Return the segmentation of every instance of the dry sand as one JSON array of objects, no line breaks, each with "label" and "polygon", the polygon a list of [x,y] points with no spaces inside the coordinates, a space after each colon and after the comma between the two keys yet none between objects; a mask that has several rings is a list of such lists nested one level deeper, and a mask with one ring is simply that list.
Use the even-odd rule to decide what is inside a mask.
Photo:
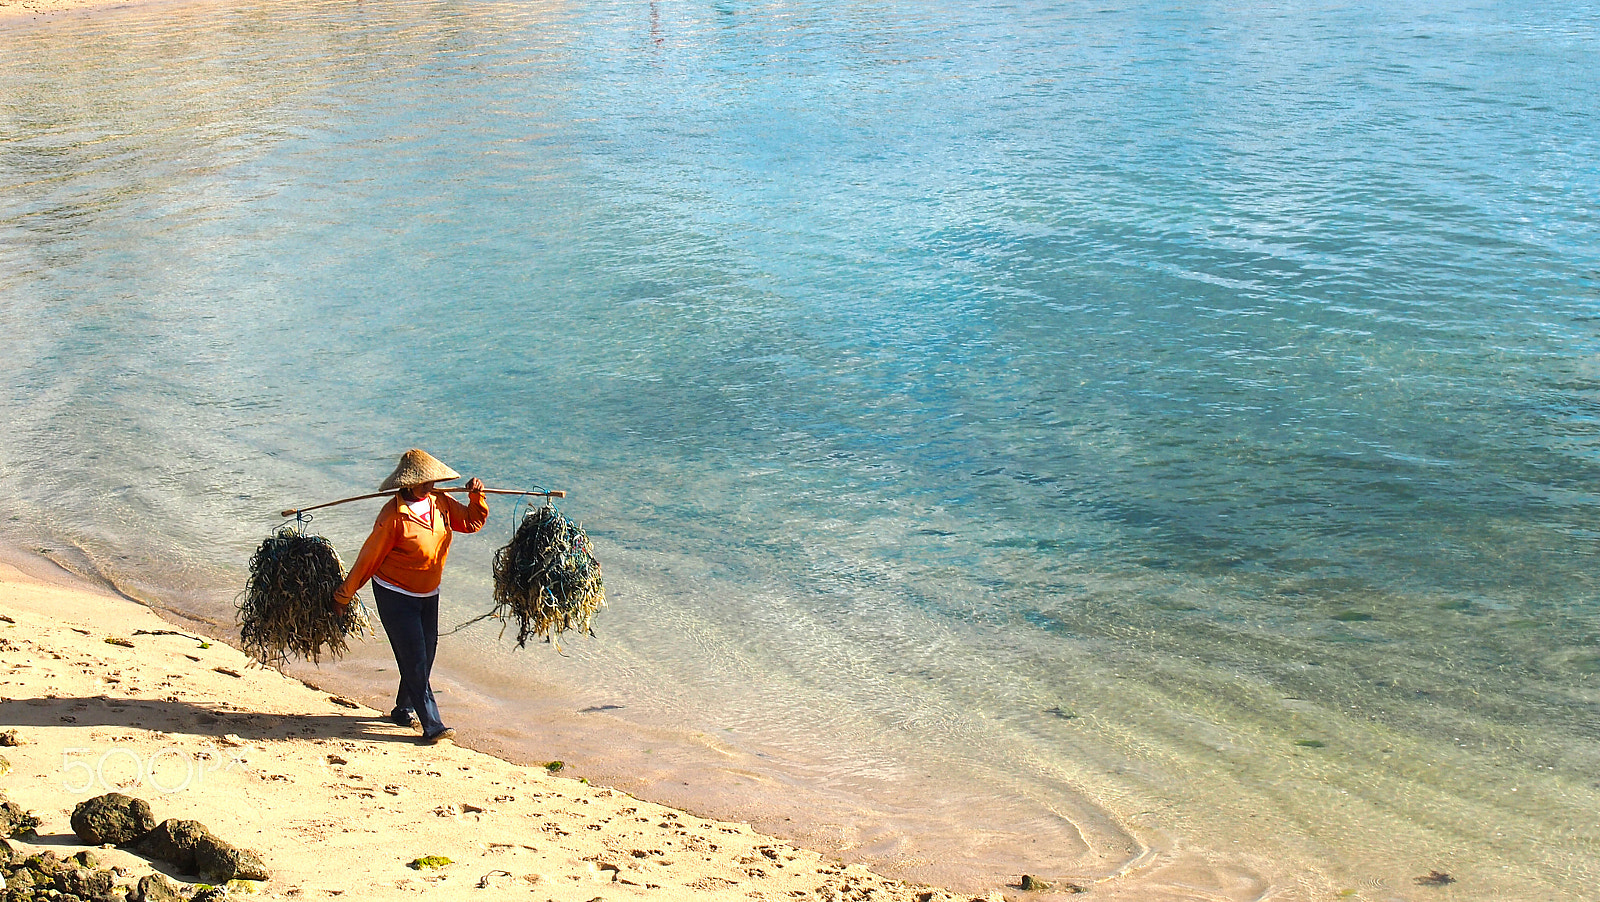
[{"label": "dry sand", "polygon": [[0,0],[0,22],[18,19],[38,19],[73,11],[90,10],[127,4],[111,0]]},{"label": "dry sand", "polygon": [[[75,804],[111,790],[146,799],[157,818],[198,819],[225,841],[259,851],[273,874],[252,893],[262,899],[487,899],[576,900],[676,899],[799,900],[965,900],[973,897],[891,880],[756,833],[746,825],[711,821],[535,767],[523,767],[453,744],[421,745],[412,731],[389,724],[375,711],[251,662],[236,648],[183,633],[142,605],[72,581],[37,578],[0,563],[0,725],[18,735],[21,745],[0,749],[11,768],[0,780],[4,793],[43,821],[37,836],[19,843],[71,855],[83,848],[68,823]],[[101,854],[133,879],[158,869],[181,880],[197,881],[119,849]],[[408,864],[424,856],[447,856],[453,863],[436,870],[413,870]]]}]

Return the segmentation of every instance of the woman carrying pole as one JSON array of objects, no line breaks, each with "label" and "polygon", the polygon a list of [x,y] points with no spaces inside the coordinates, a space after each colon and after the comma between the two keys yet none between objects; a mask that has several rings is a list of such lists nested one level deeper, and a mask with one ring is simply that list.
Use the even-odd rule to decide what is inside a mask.
[{"label": "woman carrying pole", "polygon": [[398,725],[422,729],[424,742],[435,743],[454,736],[454,731],[442,723],[429,681],[438,639],[439,587],[453,532],[473,533],[484,527],[489,514],[482,481],[474,477],[467,484],[469,502],[465,505],[434,489],[435,482],[460,478],[458,473],[424,451],[411,448],[401,458],[395,470],[383,483],[379,491],[400,490],[378,513],[373,529],[335,597],[336,605],[349,606],[360,589],[370,578],[378,614],[390,641],[400,675],[396,704],[389,718]]}]

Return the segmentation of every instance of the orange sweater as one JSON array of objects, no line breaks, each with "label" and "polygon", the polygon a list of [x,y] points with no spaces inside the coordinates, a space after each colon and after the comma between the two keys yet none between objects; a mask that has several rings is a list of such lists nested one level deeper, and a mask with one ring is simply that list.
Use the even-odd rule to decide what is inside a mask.
[{"label": "orange sweater", "polygon": [[431,526],[401,506],[399,497],[391,498],[378,514],[373,529],[335,597],[340,604],[348,603],[374,575],[391,585],[419,594],[430,594],[439,587],[453,532],[473,533],[482,528],[488,519],[488,507],[485,494],[473,493],[465,505],[442,492],[434,492]]}]

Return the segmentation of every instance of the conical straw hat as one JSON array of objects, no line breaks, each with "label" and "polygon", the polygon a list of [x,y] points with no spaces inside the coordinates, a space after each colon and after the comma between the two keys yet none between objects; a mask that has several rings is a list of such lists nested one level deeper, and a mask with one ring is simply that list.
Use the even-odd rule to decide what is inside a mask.
[{"label": "conical straw hat", "polygon": [[421,449],[411,449],[403,454],[394,472],[384,480],[379,489],[381,491],[410,487],[428,482],[450,480],[460,478],[458,473],[440,461]]}]

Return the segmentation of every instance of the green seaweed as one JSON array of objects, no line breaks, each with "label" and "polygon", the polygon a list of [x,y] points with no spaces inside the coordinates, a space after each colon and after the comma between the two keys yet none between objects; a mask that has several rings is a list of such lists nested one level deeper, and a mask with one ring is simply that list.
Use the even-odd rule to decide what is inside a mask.
[{"label": "green seaweed", "polygon": [[1299,739],[1295,741],[1295,745],[1299,747],[1319,749],[1326,747],[1326,743],[1320,740],[1314,739]]},{"label": "green seaweed", "polygon": [[553,505],[529,509],[509,543],[496,552],[493,561],[495,607],[490,616],[502,619],[515,618],[518,623],[517,648],[523,648],[532,636],[551,640],[569,630],[593,636],[591,622],[595,613],[604,606],[604,590],[601,566],[592,553],[592,545],[583,529],[561,514]]},{"label": "green seaweed", "polygon": [[409,863],[408,867],[417,870],[442,868],[453,863],[448,857],[442,856],[429,855],[418,858]]},{"label": "green seaweed", "polygon": [[1371,613],[1356,611],[1353,610],[1340,612],[1332,615],[1332,619],[1341,622],[1351,623],[1356,622],[1369,622],[1375,619]]}]

